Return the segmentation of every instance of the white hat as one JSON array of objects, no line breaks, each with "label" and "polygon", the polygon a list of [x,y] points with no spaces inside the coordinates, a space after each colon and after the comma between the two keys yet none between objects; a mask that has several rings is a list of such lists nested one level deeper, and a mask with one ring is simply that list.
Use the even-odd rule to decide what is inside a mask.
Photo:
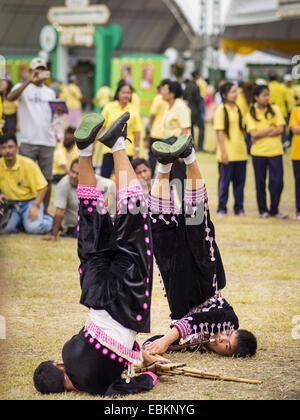
[{"label": "white hat", "polygon": [[36,68],[42,67],[47,68],[47,64],[46,62],[43,58],[37,57],[33,59],[30,64],[30,69],[33,70],[38,69]]},{"label": "white hat", "polygon": [[257,78],[259,79],[256,79],[255,84],[259,86],[264,86],[268,84],[267,81],[261,78]]},{"label": "white hat", "polygon": [[286,82],[294,80],[293,79],[291,74],[285,74],[284,77],[284,81]]}]

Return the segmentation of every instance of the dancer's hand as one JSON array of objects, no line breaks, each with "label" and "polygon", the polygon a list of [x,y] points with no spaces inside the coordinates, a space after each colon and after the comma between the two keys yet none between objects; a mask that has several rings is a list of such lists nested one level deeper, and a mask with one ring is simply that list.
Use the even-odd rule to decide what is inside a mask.
[{"label": "dancer's hand", "polygon": [[143,363],[143,367],[146,367],[154,364],[155,363],[161,363],[159,364],[167,363],[171,363],[168,359],[162,358],[161,358],[148,354],[148,352],[144,350],[142,350],[143,359],[144,359]]},{"label": "dancer's hand", "polygon": [[146,351],[149,355],[153,355],[156,354],[160,355],[164,354],[167,350],[169,346],[169,344],[164,335],[164,337],[158,339],[154,341],[146,347]]}]

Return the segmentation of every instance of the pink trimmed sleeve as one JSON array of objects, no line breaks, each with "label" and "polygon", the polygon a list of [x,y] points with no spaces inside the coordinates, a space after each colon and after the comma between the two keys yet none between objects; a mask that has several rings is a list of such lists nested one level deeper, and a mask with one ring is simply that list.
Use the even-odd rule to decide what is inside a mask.
[{"label": "pink trimmed sleeve", "polygon": [[95,185],[83,185],[79,184],[77,188],[77,194],[78,198],[95,199],[104,199],[103,195],[99,188]]}]

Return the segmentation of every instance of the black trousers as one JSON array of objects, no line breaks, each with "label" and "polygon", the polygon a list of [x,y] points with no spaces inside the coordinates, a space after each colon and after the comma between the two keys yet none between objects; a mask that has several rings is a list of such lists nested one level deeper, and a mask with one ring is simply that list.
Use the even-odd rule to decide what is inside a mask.
[{"label": "black trousers", "polygon": [[[257,201],[259,212],[260,214],[264,213],[268,213],[274,217],[279,211],[279,206],[281,195],[283,188],[283,176],[284,176],[282,155],[279,156],[271,157],[264,157],[252,156],[253,165],[255,174],[256,187]],[[270,194],[270,208],[267,204],[266,189],[266,185],[267,173],[269,176],[269,180],[268,187]]]},{"label": "black trousers", "polygon": [[90,308],[106,310],[115,320],[125,327],[138,332],[150,332],[150,311],[153,269],[152,240],[146,201],[141,185],[138,183],[133,186],[118,191],[118,202],[117,215],[113,225],[110,217],[105,206],[105,202],[101,192],[96,187],[78,186],[79,207],[78,226],[78,254],[80,261],[79,273],[80,273],[81,294],[80,303]]},{"label": "black trousers", "polygon": [[225,274],[219,250],[215,241],[215,235],[214,226],[210,219],[206,188],[204,187],[195,191],[185,191],[183,203],[181,210],[176,209],[174,203],[167,200],[163,200],[150,195],[148,201],[150,216],[152,220],[152,226],[154,253],[156,261],[162,276],[171,313],[171,319],[176,320],[180,319],[190,312],[193,308],[197,307],[213,296],[226,285]]},{"label": "black trousers", "polygon": [[293,166],[295,181],[295,190],[296,208],[296,212],[300,214],[300,160],[293,160]]},{"label": "black trousers", "polygon": [[229,190],[230,184],[232,181],[233,188],[233,192],[235,200],[234,207],[234,212],[236,215],[244,211],[244,190],[246,179],[246,167],[247,161],[237,161],[233,162],[230,162],[226,165],[219,163],[219,178],[218,189],[219,197],[218,212],[223,212],[227,213],[227,205],[229,194]]}]

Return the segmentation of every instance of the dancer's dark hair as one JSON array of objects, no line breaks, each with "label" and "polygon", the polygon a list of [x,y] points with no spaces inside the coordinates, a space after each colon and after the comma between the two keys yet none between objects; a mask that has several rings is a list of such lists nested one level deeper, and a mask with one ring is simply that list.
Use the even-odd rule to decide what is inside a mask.
[{"label": "dancer's dark hair", "polygon": [[64,377],[64,371],[55,366],[53,361],[45,361],[40,364],[36,369],[34,373],[33,379],[34,385],[37,390],[38,391],[43,394],[57,393],[61,393],[65,392]]},{"label": "dancer's dark hair", "polygon": [[246,330],[238,330],[238,333],[237,346],[234,353],[234,357],[237,357],[244,358],[248,356],[252,356],[255,355],[257,348],[257,340],[253,333],[250,332]]}]

